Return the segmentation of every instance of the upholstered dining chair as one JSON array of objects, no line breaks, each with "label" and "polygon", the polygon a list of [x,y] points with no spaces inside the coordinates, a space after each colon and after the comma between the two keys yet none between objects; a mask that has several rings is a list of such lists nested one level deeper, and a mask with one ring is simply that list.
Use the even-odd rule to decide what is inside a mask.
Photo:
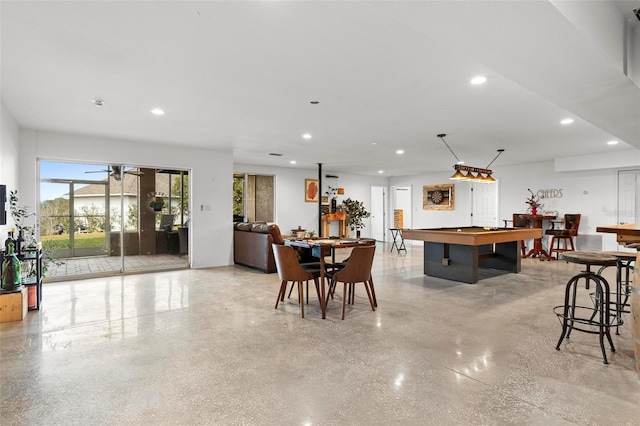
[{"label": "upholstered dining chair", "polygon": [[[512,220],[503,219],[505,228],[509,227],[509,223],[511,223],[511,227],[516,228],[526,228],[530,226],[529,221],[526,217],[524,213],[512,213]],[[524,240],[520,240],[521,253],[523,257],[527,252],[527,247]]]},{"label": "upholstered dining chair", "polygon": [[291,246],[277,244],[272,244],[273,252],[277,270],[281,283],[275,307],[277,309],[280,301],[284,301],[287,286],[288,282],[297,283],[298,287],[298,298],[300,306],[301,317],[304,318],[304,284],[306,281],[308,289],[308,281],[313,279],[315,284],[316,290],[320,303],[322,303],[320,296],[319,281],[320,271],[306,270],[299,263],[297,255]]},{"label": "upholstered dining chair", "polygon": [[343,291],[342,319],[344,321],[347,299],[351,305],[355,300],[355,283],[363,283],[367,293],[372,310],[376,311],[377,301],[374,303],[375,292],[372,279],[371,272],[376,246],[373,245],[369,246],[364,246],[354,247],[348,260],[343,268],[334,272],[328,272],[327,275],[330,280],[330,294],[334,293],[337,282],[344,282]]},{"label": "upholstered dining chair", "polygon": [[[552,240],[550,246],[549,256],[553,258],[553,253],[556,252],[556,259],[557,257],[557,252],[574,251],[575,249],[573,238],[578,235],[578,230],[581,218],[581,214],[565,214],[562,223],[562,227],[559,229],[555,229],[555,222],[552,222],[554,227],[545,231],[545,234],[552,236]],[[563,243],[563,248],[560,247],[561,240]]]}]

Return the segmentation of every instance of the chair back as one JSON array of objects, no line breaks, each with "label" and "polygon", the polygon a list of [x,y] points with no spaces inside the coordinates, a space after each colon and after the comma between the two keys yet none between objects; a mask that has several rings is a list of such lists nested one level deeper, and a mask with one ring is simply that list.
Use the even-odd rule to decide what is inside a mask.
[{"label": "chair back", "polygon": [[578,235],[578,230],[581,218],[581,214],[564,214],[564,226],[567,231],[568,229],[570,236],[574,236]]},{"label": "chair back", "polygon": [[168,214],[170,215],[162,215],[160,221],[159,228],[167,232],[171,231],[172,228],[174,223],[174,215]]},{"label": "chair back", "polygon": [[272,246],[276,267],[280,280],[285,281],[304,281],[313,279],[313,275],[308,271],[301,267],[296,253],[291,246],[276,244],[273,243]]},{"label": "chair back", "polygon": [[336,273],[334,276],[335,281],[350,283],[364,282],[370,280],[372,265],[376,247],[374,244],[369,246],[360,246],[354,247],[344,269]]},{"label": "chair back", "polygon": [[514,213],[513,216],[513,227],[519,228],[528,227],[529,227],[529,221],[525,216],[525,214]]}]

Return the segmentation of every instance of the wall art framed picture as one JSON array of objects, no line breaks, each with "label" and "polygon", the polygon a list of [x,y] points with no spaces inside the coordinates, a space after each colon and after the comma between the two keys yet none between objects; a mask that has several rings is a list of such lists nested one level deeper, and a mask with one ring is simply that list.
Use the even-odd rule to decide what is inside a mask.
[{"label": "wall art framed picture", "polygon": [[454,210],[454,184],[441,184],[437,185],[423,185],[423,210]]},{"label": "wall art framed picture", "polygon": [[318,202],[319,198],[319,194],[318,179],[305,179],[305,202]]}]

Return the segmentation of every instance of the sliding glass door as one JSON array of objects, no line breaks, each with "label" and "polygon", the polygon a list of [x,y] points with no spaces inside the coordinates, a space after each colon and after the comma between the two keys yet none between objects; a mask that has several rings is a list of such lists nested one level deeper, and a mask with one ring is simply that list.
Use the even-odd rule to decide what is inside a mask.
[{"label": "sliding glass door", "polygon": [[47,273],[47,278],[52,279],[81,275],[94,275],[173,268],[184,268],[189,266],[188,240],[188,172],[184,170],[173,170],[116,165],[83,164],[40,161],[40,236],[49,257],[59,262],[49,262],[50,269]]},{"label": "sliding glass door", "polygon": [[[48,190],[59,195],[52,199],[43,200],[40,205],[40,234],[45,247],[50,250],[53,257],[62,258],[103,255],[107,252],[108,235],[105,231],[110,227],[108,187],[104,182],[56,179],[48,179],[47,184]],[[92,188],[90,196],[84,196],[89,188]]]}]

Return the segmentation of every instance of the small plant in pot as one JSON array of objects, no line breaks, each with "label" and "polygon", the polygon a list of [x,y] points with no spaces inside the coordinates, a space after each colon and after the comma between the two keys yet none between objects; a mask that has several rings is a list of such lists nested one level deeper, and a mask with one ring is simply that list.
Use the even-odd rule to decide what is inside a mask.
[{"label": "small plant in pot", "polygon": [[363,219],[368,218],[372,215],[365,208],[363,202],[348,198],[342,202],[343,209],[346,215],[346,221],[347,225],[352,231],[356,231],[357,238],[360,236],[360,231],[359,229],[365,227]]}]

